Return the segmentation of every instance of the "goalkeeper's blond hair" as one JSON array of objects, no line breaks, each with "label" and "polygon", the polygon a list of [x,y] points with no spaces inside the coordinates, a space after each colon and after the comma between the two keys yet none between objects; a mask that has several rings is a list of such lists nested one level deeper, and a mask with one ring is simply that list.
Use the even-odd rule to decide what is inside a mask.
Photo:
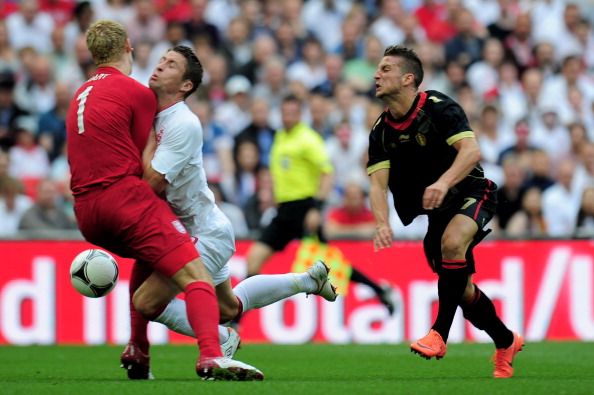
[{"label": "goalkeeper's blond hair", "polygon": [[92,24],[87,31],[86,36],[86,40],[87,46],[92,55],[95,64],[100,65],[119,61],[124,51],[127,38],[128,37],[125,28],[119,23],[108,20],[99,20]]}]

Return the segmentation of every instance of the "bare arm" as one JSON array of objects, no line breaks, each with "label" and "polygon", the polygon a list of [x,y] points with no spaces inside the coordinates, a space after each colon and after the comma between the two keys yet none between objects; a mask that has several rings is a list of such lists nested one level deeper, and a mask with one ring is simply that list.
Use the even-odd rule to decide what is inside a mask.
[{"label": "bare arm", "polygon": [[320,184],[318,192],[318,194],[316,198],[322,201],[325,201],[328,197],[332,188],[333,184],[333,177],[332,173],[323,173],[320,178]]},{"label": "bare arm", "polygon": [[423,208],[429,210],[440,207],[449,189],[461,181],[469,174],[479,161],[481,157],[480,149],[478,143],[475,138],[463,138],[452,145],[458,152],[454,161],[448,170],[433,184],[426,188],[423,197]]},{"label": "bare arm", "polygon": [[[321,216],[322,207],[312,207],[307,213],[304,219],[304,226],[308,233],[314,234],[320,226],[322,222],[322,214]],[[318,193],[315,197],[319,202],[324,202],[329,195],[332,188],[333,181],[333,177],[331,173],[322,173],[320,177],[320,183]]]},{"label": "bare arm", "polygon": [[167,187],[168,183],[164,175],[154,170],[151,165],[151,160],[153,159],[157,146],[156,137],[154,131],[151,131],[147,144],[143,152],[142,158],[144,171],[143,178],[151,187],[158,195],[162,195]]},{"label": "bare arm", "polygon": [[380,169],[371,174],[370,177],[371,182],[369,195],[371,207],[376,223],[376,233],[374,237],[374,249],[377,250],[390,247],[392,244],[393,234],[389,222],[389,216],[387,195],[389,175],[389,169]]}]

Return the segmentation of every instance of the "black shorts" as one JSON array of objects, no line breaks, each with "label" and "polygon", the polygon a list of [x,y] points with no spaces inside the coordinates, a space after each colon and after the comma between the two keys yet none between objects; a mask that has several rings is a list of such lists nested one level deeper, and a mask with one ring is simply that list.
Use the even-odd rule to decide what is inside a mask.
[{"label": "black shorts", "polygon": [[434,272],[438,273],[441,268],[442,261],[441,248],[441,240],[447,226],[454,216],[458,214],[464,215],[473,219],[479,228],[473,240],[466,253],[467,269],[469,274],[475,273],[475,264],[472,250],[491,230],[484,231],[484,226],[491,220],[495,213],[497,204],[496,184],[489,180],[485,180],[484,187],[475,189],[467,193],[461,193],[452,204],[449,204],[447,209],[428,214],[429,223],[427,233],[424,239],[424,249],[427,260],[431,268]]},{"label": "black shorts", "polygon": [[[268,226],[264,229],[259,241],[269,246],[275,251],[282,251],[293,239],[301,239],[304,235],[304,222],[307,212],[312,208],[317,207],[313,198],[306,199],[282,203],[278,206],[277,214]],[[320,241],[325,242],[320,228],[317,235]]]}]

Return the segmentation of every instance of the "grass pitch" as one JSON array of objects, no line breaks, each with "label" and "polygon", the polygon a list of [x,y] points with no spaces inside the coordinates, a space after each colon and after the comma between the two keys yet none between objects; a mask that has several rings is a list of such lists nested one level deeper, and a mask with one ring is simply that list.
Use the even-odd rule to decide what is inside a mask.
[{"label": "grass pitch", "polygon": [[259,367],[266,375],[264,382],[201,382],[193,372],[197,348],[189,346],[156,346],[152,348],[152,370],[156,377],[154,381],[132,382],[125,379],[125,372],[119,368],[119,357],[122,347],[114,346],[81,347],[67,346],[0,347],[0,394],[108,394],[112,395],[187,394],[279,395],[308,394],[338,395],[397,394],[476,394],[594,394],[594,343],[558,342],[528,343],[515,361],[516,376],[506,381],[491,379],[493,346],[485,344],[453,344],[448,346],[448,355],[440,361],[432,360],[428,361],[410,353],[407,345],[331,345],[311,344],[298,346],[246,345],[236,354],[238,359]]}]

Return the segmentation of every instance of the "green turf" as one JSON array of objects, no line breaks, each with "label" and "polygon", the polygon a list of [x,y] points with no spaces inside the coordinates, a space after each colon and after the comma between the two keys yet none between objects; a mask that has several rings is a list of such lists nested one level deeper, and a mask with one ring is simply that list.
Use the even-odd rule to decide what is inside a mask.
[{"label": "green turf", "polygon": [[396,394],[475,394],[594,394],[594,343],[529,343],[515,361],[516,375],[512,380],[492,380],[491,346],[484,344],[454,344],[449,346],[447,358],[428,361],[410,353],[406,345],[381,345],[375,346],[353,345],[306,345],[298,346],[246,345],[236,354],[238,359],[258,366],[266,375],[265,382],[203,382],[198,380],[193,368],[196,348],[188,346],[156,346],[152,348],[152,365],[156,380],[147,382],[128,382],[117,363],[122,348],[110,346],[86,347],[47,346],[25,347],[0,347],[0,394],[106,394],[110,395],[187,394],[259,394],[309,394],[339,395]]}]

